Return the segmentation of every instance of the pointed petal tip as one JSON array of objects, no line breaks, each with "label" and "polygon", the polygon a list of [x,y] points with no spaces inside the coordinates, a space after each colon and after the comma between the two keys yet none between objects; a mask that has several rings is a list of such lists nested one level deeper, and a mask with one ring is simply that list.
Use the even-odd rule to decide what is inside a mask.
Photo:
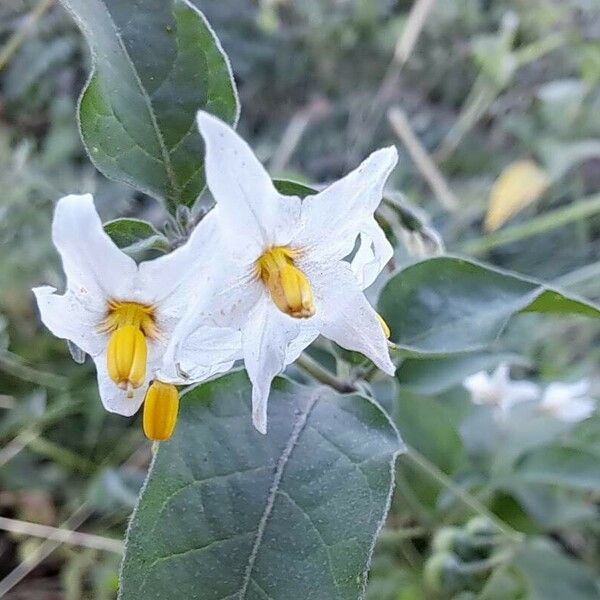
[{"label": "pointed petal tip", "polygon": [[262,424],[257,422],[253,420],[253,423],[256,430],[261,434],[266,436],[267,432],[267,428],[266,423]]},{"label": "pointed petal tip", "polygon": [[86,193],[84,194],[71,194],[64,196],[58,200],[56,206],[56,210],[63,210],[72,208],[75,205],[80,205],[84,202],[88,204],[94,205],[93,195],[90,193]]},{"label": "pointed petal tip", "polygon": [[217,117],[206,111],[201,110],[196,113],[196,121],[201,134],[204,136],[208,133],[208,128],[215,127],[223,129],[230,129],[229,125]]},{"label": "pointed petal tip", "polygon": [[38,300],[43,297],[54,294],[58,290],[54,286],[46,285],[38,286],[31,288],[34,295]]},{"label": "pointed petal tip", "polygon": [[394,377],[396,370],[396,366],[390,361],[389,360],[389,365],[386,361],[385,368],[382,367],[383,371],[390,376]]},{"label": "pointed petal tip", "polygon": [[266,435],[267,431],[267,421],[266,414],[260,413],[253,409],[252,418],[252,422],[256,430],[263,435]]},{"label": "pointed petal tip", "polygon": [[398,152],[396,146],[389,146],[384,148],[379,151],[383,154],[388,165],[389,172],[391,172],[398,162]]}]

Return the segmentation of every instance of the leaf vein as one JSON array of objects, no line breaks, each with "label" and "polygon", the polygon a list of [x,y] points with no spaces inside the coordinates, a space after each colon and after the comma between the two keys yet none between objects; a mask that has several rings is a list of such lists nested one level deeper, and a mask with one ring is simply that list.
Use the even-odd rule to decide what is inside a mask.
[{"label": "leaf vein", "polygon": [[127,61],[131,68],[138,88],[146,106],[161,152],[167,176],[174,191],[180,193],[168,150],[157,120],[151,100],[146,91],[136,67],[127,49],[122,37],[111,13],[105,1],[106,0],[97,0],[104,6],[106,13],[110,16],[110,20],[119,45],[122,50]]},{"label": "leaf vein", "polygon": [[245,573],[239,593],[239,599],[243,600],[246,596],[253,570],[263,539],[269,518],[273,510],[277,493],[278,493],[285,469],[302,432],[307,424],[308,418],[320,396],[320,390],[317,390],[308,403],[305,412],[301,413],[297,419],[292,430],[290,437],[280,457],[274,474],[273,481],[267,496],[265,507],[257,528],[255,540],[250,554],[248,560]]}]

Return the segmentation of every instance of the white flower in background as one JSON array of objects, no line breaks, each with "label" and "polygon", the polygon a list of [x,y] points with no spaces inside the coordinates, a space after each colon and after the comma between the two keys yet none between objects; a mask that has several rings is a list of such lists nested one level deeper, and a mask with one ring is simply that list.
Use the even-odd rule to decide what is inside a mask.
[{"label": "white flower in background", "polygon": [[527,381],[515,381],[510,378],[510,372],[508,364],[502,363],[496,369],[492,375],[482,371],[468,377],[463,382],[463,386],[470,392],[472,402],[476,404],[490,406],[496,409],[499,415],[505,417],[513,406],[520,403],[538,399],[540,395],[540,388],[534,383]]},{"label": "white flower in background", "polygon": [[[381,200],[384,184],[397,161],[397,151],[392,147],[375,152],[355,170],[319,193],[304,199],[279,194],[265,170],[246,143],[227,125],[207,113],[199,112],[198,124],[206,145],[206,178],[217,205],[198,227],[216,227],[218,240],[212,260],[215,275],[213,292],[200,299],[177,327],[169,355],[180,370],[194,377],[197,361],[211,362],[210,351],[200,346],[196,357],[191,357],[188,336],[199,339],[214,326],[234,327],[242,333],[241,355],[253,385],[253,422],[259,431],[266,433],[267,401],[272,379],[299,355],[320,333],[345,348],[363,353],[385,372],[393,375],[394,367],[389,356],[387,339],[379,316],[366,300],[362,290],[372,283],[392,255],[392,248],[373,216]],[[346,260],[356,247],[359,243],[351,264]]]},{"label": "white flower in background", "polygon": [[[137,265],[134,260],[121,251],[106,234],[94,207],[92,195],[66,196],[57,203],[52,230],[53,241],[61,256],[67,281],[65,294],[59,295],[53,287],[46,286],[34,288],[42,320],[54,335],[72,342],[92,357],[96,365],[101,400],[108,411],[128,416],[137,411],[160,364],[171,335],[193,292],[203,285],[209,285],[210,273],[204,273],[210,246],[211,228],[203,228],[202,237],[195,232],[187,243],[170,254]],[[179,382],[175,377],[151,388],[146,432],[153,439],[164,439],[175,424],[178,403],[176,389],[170,384]],[[216,340],[211,349],[212,365],[198,366],[194,373],[198,380],[228,369],[232,364],[231,356],[240,346],[240,334],[232,330],[219,329],[217,337],[214,330],[207,329],[202,340]],[[193,335],[188,346],[194,349]]]},{"label": "white flower in background", "polygon": [[586,380],[582,380],[572,384],[558,382],[550,383],[545,390],[540,405],[540,409],[555,417],[557,419],[569,423],[576,423],[584,420],[591,416],[595,409],[596,401],[589,396],[590,390],[590,383]]}]

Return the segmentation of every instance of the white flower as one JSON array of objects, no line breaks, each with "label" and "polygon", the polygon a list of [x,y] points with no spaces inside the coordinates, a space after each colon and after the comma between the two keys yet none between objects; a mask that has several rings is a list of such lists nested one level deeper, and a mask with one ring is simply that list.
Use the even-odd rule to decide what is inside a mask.
[{"label": "white flower", "polygon": [[468,377],[463,382],[463,386],[470,392],[472,402],[479,405],[486,405],[495,408],[500,416],[506,416],[512,407],[519,403],[536,400],[540,395],[540,388],[535,384],[528,381],[515,381],[510,379],[509,368],[508,364],[502,363],[496,369],[491,377],[487,372],[482,371]]},{"label": "white flower", "polygon": [[[391,247],[373,215],[381,199],[385,181],[397,162],[397,151],[392,147],[376,151],[354,171],[320,192],[304,199],[280,194],[274,187],[270,177],[244,141],[226,124],[206,113],[199,112],[198,124],[206,145],[205,167],[208,185],[217,205],[200,225],[199,229],[216,226],[218,241],[213,259],[216,274],[212,293],[200,299],[177,328],[170,351],[181,370],[194,376],[196,361],[211,362],[210,354],[202,358],[202,347],[196,358],[189,360],[188,335],[193,334],[199,340],[206,326],[228,326],[240,330],[242,335],[241,355],[253,385],[253,421],[258,431],[266,432],[267,402],[272,379],[299,355],[318,335],[322,334],[345,348],[361,352],[387,373],[393,374],[394,368],[389,356],[388,345],[380,319],[361,291],[372,283],[392,254]],[[352,264],[346,260],[359,243]]]},{"label": "white flower", "polygon": [[[135,261],[120,250],[104,231],[94,207],[92,195],[68,195],[57,202],[52,231],[53,241],[61,256],[67,281],[65,294],[59,295],[53,287],[46,286],[34,288],[43,323],[58,337],[70,340],[91,356],[96,364],[100,396],[106,410],[128,416],[134,414],[142,402],[149,384],[159,367],[171,335],[193,292],[211,277],[204,269],[210,249],[210,228],[203,228],[202,237],[195,232],[186,244],[168,255],[136,265]],[[218,329],[219,344],[212,347],[212,364],[196,369],[195,375],[199,380],[231,367],[232,358],[241,343],[239,333],[232,330]],[[214,330],[205,331],[204,338],[214,337]],[[176,383],[177,379],[172,377],[167,383]],[[193,336],[188,347],[193,348]]]},{"label": "white flower", "polygon": [[569,423],[576,423],[587,419],[595,411],[595,400],[589,396],[590,388],[590,383],[586,380],[582,380],[572,384],[557,382],[549,384],[544,393],[540,404],[540,408],[553,416],[557,419]]}]

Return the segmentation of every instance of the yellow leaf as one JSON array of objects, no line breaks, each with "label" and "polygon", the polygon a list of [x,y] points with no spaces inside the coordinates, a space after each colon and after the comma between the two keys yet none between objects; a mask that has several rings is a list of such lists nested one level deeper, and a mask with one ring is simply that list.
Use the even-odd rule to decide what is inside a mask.
[{"label": "yellow leaf", "polygon": [[490,193],[488,209],[484,224],[484,229],[489,232],[497,229],[518,212],[539,198],[549,186],[550,180],[547,174],[534,162],[530,160],[521,160],[508,165],[500,175],[494,184]]}]

